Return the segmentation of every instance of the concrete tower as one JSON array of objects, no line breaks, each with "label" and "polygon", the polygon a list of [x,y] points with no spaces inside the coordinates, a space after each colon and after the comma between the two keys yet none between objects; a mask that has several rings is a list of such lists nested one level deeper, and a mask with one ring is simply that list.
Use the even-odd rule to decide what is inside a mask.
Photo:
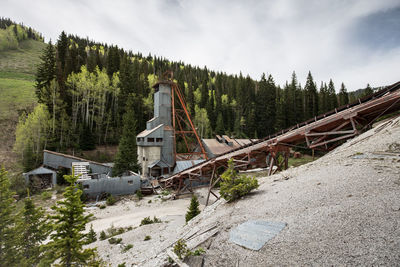
[{"label": "concrete tower", "polygon": [[171,99],[171,83],[167,81],[157,83],[152,87],[155,89],[154,100],[154,117],[146,123],[146,129],[137,135],[138,157],[138,161],[142,167],[142,173],[144,177],[152,176],[156,177],[162,175],[170,173],[175,165],[174,146],[174,133],[171,121],[172,117],[171,112],[172,108]]}]

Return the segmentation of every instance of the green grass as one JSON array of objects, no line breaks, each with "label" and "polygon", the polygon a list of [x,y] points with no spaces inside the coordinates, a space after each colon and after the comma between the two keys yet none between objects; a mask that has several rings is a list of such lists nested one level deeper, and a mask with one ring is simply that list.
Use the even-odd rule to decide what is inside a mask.
[{"label": "green grass", "polygon": [[19,114],[23,111],[31,111],[37,103],[34,86],[34,80],[37,66],[40,62],[40,57],[47,44],[34,40],[27,40],[20,42],[18,49],[11,49],[0,51],[0,134],[1,138],[0,149],[0,166],[4,166],[9,170],[16,168],[17,171],[17,155],[11,151],[15,140],[15,130],[18,120]]},{"label": "green grass", "polygon": [[40,61],[40,57],[44,48],[46,47],[46,44],[35,40],[25,40],[20,43],[18,49],[11,49],[4,51],[0,51],[0,120],[10,120],[15,121],[18,116],[18,112],[22,110],[31,109],[37,103],[35,94],[34,83],[36,68]]},{"label": "green grass", "polygon": [[37,103],[36,99],[34,87],[34,82],[24,79],[3,78],[0,72],[0,120],[15,119],[18,115],[18,111],[25,109],[30,109]]},{"label": "green grass", "polygon": [[19,49],[12,49],[4,51],[0,51],[0,71],[6,72],[23,73],[34,75],[36,72],[36,68],[40,60],[40,56],[43,50],[46,46],[46,44],[38,41],[32,40],[23,40],[19,45]]},{"label": "green grass", "polygon": [[[302,157],[300,158],[289,158],[288,163],[289,167],[297,167],[302,165],[313,161],[313,160],[312,156],[306,155],[302,155]],[[314,160],[319,159],[316,156]]]}]

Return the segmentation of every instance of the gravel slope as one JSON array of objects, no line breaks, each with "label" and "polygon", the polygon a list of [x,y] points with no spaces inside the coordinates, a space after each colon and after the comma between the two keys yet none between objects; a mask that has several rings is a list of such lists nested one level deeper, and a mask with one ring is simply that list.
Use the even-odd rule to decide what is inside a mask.
[{"label": "gravel slope", "polygon": [[[268,177],[260,178],[260,189],[237,202],[228,204],[223,201],[218,201],[178,231],[176,239],[195,228],[204,228],[213,223],[218,223],[220,232],[201,245],[206,251],[205,266],[259,266],[282,265],[378,265],[394,266],[400,265],[400,117],[373,129],[348,142],[317,161]],[[260,251],[252,251],[229,242],[229,229],[251,219],[286,222],[287,226],[283,231],[270,241]],[[147,261],[146,266],[162,265],[166,254],[160,254],[158,258]]]}]

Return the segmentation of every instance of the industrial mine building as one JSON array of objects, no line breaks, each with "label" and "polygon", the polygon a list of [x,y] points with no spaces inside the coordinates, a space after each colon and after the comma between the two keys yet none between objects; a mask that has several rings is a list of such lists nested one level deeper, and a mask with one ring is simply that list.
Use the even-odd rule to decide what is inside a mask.
[{"label": "industrial mine building", "polygon": [[[221,136],[217,135],[215,139],[201,139],[199,144],[194,148],[192,153],[186,154],[193,154],[191,158],[185,159],[178,158],[175,148],[175,140],[177,132],[191,132],[176,129],[178,125],[174,125],[174,116],[177,111],[172,111],[177,107],[174,107],[174,94],[180,96],[173,90],[179,90],[173,82],[169,81],[160,81],[152,87],[155,89],[154,100],[154,117],[146,123],[146,129],[137,135],[137,144],[138,162],[141,166],[141,172],[143,178],[166,176],[179,172],[203,161],[208,158],[211,158],[250,143],[257,140],[241,139],[233,139],[225,135]],[[201,158],[201,150],[199,147],[203,147],[206,156]],[[187,118],[184,119],[190,119],[190,115],[186,113]],[[183,98],[180,104],[184,106]],[[190,130],[195,132],[195,128]]]}]

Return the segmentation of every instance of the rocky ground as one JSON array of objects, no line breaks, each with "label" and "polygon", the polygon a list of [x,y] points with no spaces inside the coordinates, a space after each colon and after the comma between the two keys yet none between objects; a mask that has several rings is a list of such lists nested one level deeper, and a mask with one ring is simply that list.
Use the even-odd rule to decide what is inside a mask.
[{"label": "rocky ground", "polygon": [[[122,208],[115,214],[110,210],[109,217],[105,212],[109,209],[94,211],[97,218],[92,225],[99,230],[111,223],[126,225],[117,218],[128,218],[126,224],[137,226],[140,219],[144,214],[163,218],[164,223],[142,226],[121,235],[123,243],[131,243],[134,247],[125,253],[121,253],[123,246],[108,244],[108,241],[99,241],[93,244],[99,247],[99,254],[114,266],[126,261],[126,266],[161,266],[168,263],[167,252],[179,238],[187,239],[193,233],[205,231],[212,229],[213,236],[202,238],[206,240],[199,246],[205,249],[204,266],[254,266],[289,265],[398,265],[400,261],[400,117],[386,122],[351,140],[327,155],[311,163],[284,171],[272,176],[259,178],[260,186],[255,192],[236,202],[230,204],[221,199],[208,207],[198,216],[185,226],[184,215],[189,204],[189,199],[160,202],[157,206],[146,207],[147,211],[134,218],[135,210]],[[250,250],[229,242],[229,233],[231,229],[248,220],[261,220],[287,223],[286,227],[258,251]],[[145,235],[151,235],[152,239],[144,242]]]}]

